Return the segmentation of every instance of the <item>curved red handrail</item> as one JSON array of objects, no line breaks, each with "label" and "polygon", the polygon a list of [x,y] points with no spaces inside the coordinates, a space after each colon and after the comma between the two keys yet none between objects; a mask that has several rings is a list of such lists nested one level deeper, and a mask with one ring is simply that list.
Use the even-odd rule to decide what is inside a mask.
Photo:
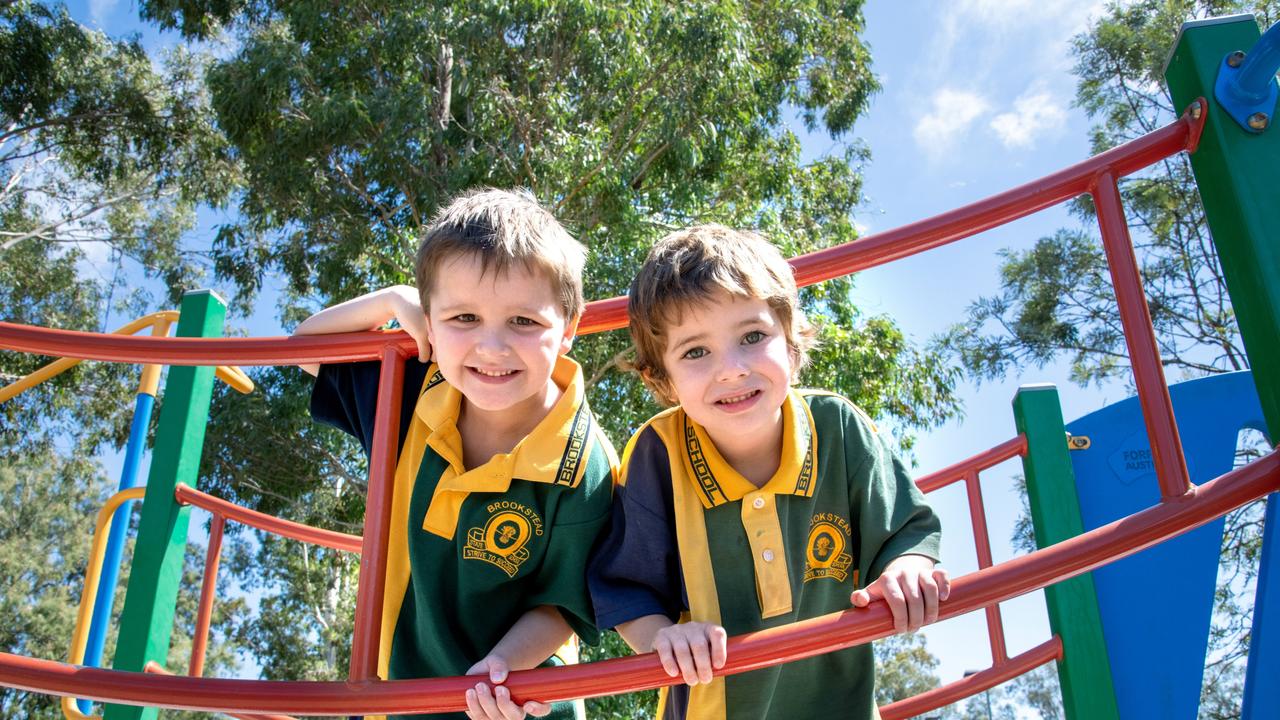
[{"label": "curved red handrail", "polygon": [[980,671],[948,684],[879,708],[881,720],[905,720],[948,705],[994,687],[1053,660],[1060,660],[1063,656],[1063,646],[1060,638],[1055,636],[1049,640],[995,667]]},{"label": "curved red handrail", "polygon": [[[1192,150],[1198,142],[1206,115],[1202,98],[1190,110],[1165,127],[1045,177],[933,217],[790,260],[799,285],[804,286],[874,267],[968,237],[1090,191],[1103,173],[1123,177],[1182,150]],[[191,338],[105,337],[95,333],[50,329],[0,322],[0,348],[69,358],[176,365],[281,365],[343,362],[378,359],[382,346],[395,343],[404,355],[417,353],[412,340],[399,331],[282,338]],[[577,332],[582,335],[620,328],[626,325],[626,297],[589,302]]]},{"label": "curved red handrail", "polygon": [[326,530],[280,518],[246,508],[179,483],[175,490],[175,497],[179,503],[195,506],[240,523],[287,538],[348,552],[360,553],[362,538],[358,536]]},{"label": "curved red handrail", "polygon": [[[335,715],[458,711],[464,707],[463,694],[475,679],[463,677],[377,682],[276,681],[166,677],[75,666],[0,652],[0,684],[31,691],[110,702],[194,710],[303,715]],[[1280,453],[1275,452],[1175,498],[1072,539],[954,580],[951,598],[940,606],[940,619],[951,618],[1088,571],[1197,527],[1243,504],[1280,489]],[[895,633],[888,606],[877,602],[868,608],[844,611],[730,639],[729,662],[719,674],[736,674],[864,643]],[[655,688],[670,683],[653,653],[568,667],[513,672],[506,684],[516,699],[560,700]]]}]

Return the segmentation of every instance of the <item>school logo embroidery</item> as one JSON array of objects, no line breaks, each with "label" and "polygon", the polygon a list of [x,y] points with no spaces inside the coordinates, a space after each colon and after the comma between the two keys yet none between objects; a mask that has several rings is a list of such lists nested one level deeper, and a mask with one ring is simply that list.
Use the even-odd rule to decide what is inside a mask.
[{"label": "school logo embroidery", "polygon": [[844,582],[848,576],[853,559],[848,550],[850,542],[851,529],[847,520],[833,513],[820,513],[811,517],[810,528],[806,545],[806,562],[803,582],[825,578],[831,578],[838,582]]},{"label": "school logo embroidery", "polygon": [[463,558],[469,560],[480,560],[495,565],[512,577],[516,575],[520,567],[531,555],[526,546],[530,539],[543,535],[542,519],[531,509],[515,501],[499,501],[490,504],[486,509],[491,515],[482,527],[473,527],[468,531],[466,545],[463,549]]}]

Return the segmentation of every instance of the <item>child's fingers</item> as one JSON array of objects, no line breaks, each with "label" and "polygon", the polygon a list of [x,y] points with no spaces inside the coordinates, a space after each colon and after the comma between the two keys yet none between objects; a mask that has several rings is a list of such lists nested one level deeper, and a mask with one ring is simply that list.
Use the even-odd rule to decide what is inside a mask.
[{"label": "child's fingers", "polygon": [[693,659],[694,667],[698,682],[705,683],[709,683],[712,679],[711,654],[709,644],[703,639],[699,639],[690,643],[690,648]]},{"label": "child's fingers", "polygon": [[698,684],[699,680],[697,671],[692,652],[687,639],[682,636],[672,640],[672,648],[683,679],[685,683],[692,686]]},{"label": "child's fingers", "polygon": [[526,714],[533,717],[544,717],[551,713],[551,705],[535,701],[528,701],[523,705],[523,709]]},{"label": "child's fingers", "polygon": [[869,605],[871,601],[884,595],[878,590],[878,583],[862,589],[856,590],[851,594],[851,603],[857,607],[865,607]]},{"label": "child's fingers", "polygon": [[722,626],[713,626],[708,632],[708,637],[710,644],[711,658],[712,668],[717,669],[722,668],[727,660],[727,632]]},{"label": "child's fingers", "polygon": [[875,582],[881,589],[881,595],[890,608],[894,623],[895,631],[899,633],[906,631],[908,622],[908,612],[905,598],[901,589],[896,582],[890,582],[885,580]]},{"label": "child's fingers", "polygon": [[659,636],[654,643],[654,649],[657,653],[664,670],[669,677],[678,677],[680,672],[671,643],[665,636]]},{"label": "child's fingers", "polygon": [[939,588],[939,601],[946,601],[949,597],[951,586],[951,580],[947,571],[941,568],[935,568],[932,573],[933,577]]},{"label": "child's fingers", "polygon": [[924,624],[931,624],[937,621],[938,616],[939,588],[931,572],[920,576],[920,588],[923,599],[924,613]]},{"label": "child's fingers", "polygon": [[499,686],[494,689],[494,699],[496,708],[499,714],[497,717],[502,718],[502,720],[521,720],[526,716],[523,707],[515,704],[512,699],[509,690],[503,686]]},{"label": "child's fingers", "polygon": [[[492,693],[487,685],[479,682],[474,689],[467,691],[468,699],[469,715],[475,720],[488,720],[503,717],[496,704]],[[475,702],[473,711],[471,701],[474,696]]]},{"label": "child's fingers", "polygon": [[919,577],[913,578],[909,577],[899,583],[904,597],[907,613],[907,630],[913,632],[923,626],[925,614],[924,601],[920,584]]},{"label": "child's fingers", "polygon": [[476,690],[472,688],[466,691],[465,695],[467,707],[466,714],[472,720],[484,720],[484,713],[480,707]]}]

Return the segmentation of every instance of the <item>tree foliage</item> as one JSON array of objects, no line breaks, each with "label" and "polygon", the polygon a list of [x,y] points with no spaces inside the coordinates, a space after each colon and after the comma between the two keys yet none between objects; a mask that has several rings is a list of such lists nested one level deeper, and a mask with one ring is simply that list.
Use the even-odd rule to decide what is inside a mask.
[{"label": "tree foliage", "polygon": [[[27,235],[0,254],[5,292],[32,310],[4,318],[43,325],[97,329],[106,307],[118,302],[115,281],[84,282],[85,239],[108,243],[117,257],[135,260],[175,294],[210,263],[218,279],[234,285],[236,309],[247,312],[268,282],[283,288],[279,310],[286,327],[318,308],[411,277],[411,258],[420,229],[453,193],[479,185],[528,187],[589,246],[588,298],[622,294],[651,241],[671,229],[704,220],[760,229],[793,255],[855,239],[850,213],[862,199],[859,172],[868,152],[848,135],[877,87],[862,34],[861,2],[802,0],[599,3],[492,0],[445,3],[380,0],[338,4],[299,0],[143,0],[141,16],[190,40],[230,39],[215,61],[181,46],[166,64],[151,66],[138,46],[89,32],[58,11],[21,1],[4,7],[8,43],[0,87],[49,101],[0,103],[26,130],[22,140],[48,160],[45,175],[26,170],[15,154],[5,176],[30,178],[32,190],[10,204],[4,230]],[[365,465],[355,444],[306,418],[309,383],[294,367],[256,371],[257,392],[248,397],[217,391],[202,466],[202,488],[257,509],[344,532],[361,531]],[[258,618],[250,624],[233,612],[234,640],[256,656],[266,677],[339,678],[346,673],[354,560],[231,529],[238,547],[226,566],[258,597]],[[891,425],[908,449],[913,431],[940,423],[957,412],[953,372],[942,355],[913,347],[889,318],[863,316],[850,302],[847,278],[803,291],[804,303],[822,326],[823,342],[804,381],[842,392]],[[637,382],[618,370],[630,346],[622,332],[579,339],[573,354],[586,368],[592,405],[617,445],[656,408]],[[208,249],[187,242],[191,209],[231,197],[238,210]],[[793,123],[829,134],[833,152],[806,162]],[[98,405],[74,417],[90,428],[117,417],[101,437],[122,441],[120,415]],[[18,31],[68,40],[37,45],[45,65],[18,62],[25,41]],[[94,216],[39,200],[46,188],[76,199],[82,211],[127,193]],[[30,403],[31,410],[54,406],[85,378],[70,377]],[[4,357],[3,372],[16,376],[37,360]],[[139,310],[155,300],[129,294],[124,299]]]},{"label": "tree foliage", "polygon": [[[1002,251],[1000,292],[971,303],[966,321],[950,330],[940,342],[978,380],[1000,377],[1012,367],[1039,366],[1064,358],[1071,362],[1071,379],[1083,385],[1119,380],[1132,385],[1127,349],[1105,258],[1096,235],[1095,211],[1087,195],[1071,207],[1087,229],[1065,228],[1038,240],[1030,249]],[[1163,362],[1172,379],[1248,369],[1248,362],[1187,157],[1179,154],[1119,183]],[[1253,12],[1263,30],[1280,19],[1280,4],[1273,1],[1206,0],[1111,2],[1104,15],[1073,41],[1077,82],[1076,102],[1094,121],[1090,135],[1093,151],[1099,153],[1170,123],[1181,109],[1170,106],[1162,68],[1182,21],[1241,12]],[[1238,715],[1240,660],[1246,655],[1252,615],[1250,596],[1261,540],[1261,507],[1253,504],[1228,515],[1201,713],[1208,718]],[[1030,524],[1023,522],[1019,531],[1025,537]]]},{"label": "tree foliage", "polygon": [[[340,7],[314,2],[204,3],[143,2],[143,15],[198,38],[227,27],[240,43],[208,71],[212,104],[245,176],[237,220],[221,228],[213,250],[218,273],[241,289],[236,302],[247,308],[268,276],[283,277],[286,325],[328,304],[409,278],[419,231],[455,192],[478,185],[529,187],[588,245],[587,296],[598,299],[622,294],[651,241],[674,227],[711,220],[761,229],[792,255],[855,239],[850,211],[862,200],[858,172],[867,152],[855,142],[839,142],[835,154],[804,163],[791,119],[843,139],[877,87],[870,70],[858,2],[677,3],[512,2],[424,3],[378,0]],[[305,419],[306,380],[292,368],[257,373],[261,399],[219,394],[206,453],[207,481],[221,494],[266,511],[349,532],[358,532],[364,493],[364,463],[353,443]],[[824,323],[824,342],[805,381],[841,391],[894,424],[907,447],[912,430],[936,424],[955,412],[954,374],[937,354],[914,349],[887,317],[864,318],[849,302],[845,279],[805,291],[806,306]],[[330,590],[350,572],[320,557],[308,569],[296,551],[264,543],[255,564],[293,567],[262,586],[271,596],[269,631],[245,630],[262,644],[274,631],[320,640],[341,604],[320,588],[315,567],[330,566]],[[657,408],[637,383],[617,369],[630,344],[622,333],[580,338],[573,351],[589,378],[591,401],[616,444]],[[264,645],[268,674],[308,673],[317,665]],[[292,573],[317,585],[308,602],[299,605],[285,580]]]}]

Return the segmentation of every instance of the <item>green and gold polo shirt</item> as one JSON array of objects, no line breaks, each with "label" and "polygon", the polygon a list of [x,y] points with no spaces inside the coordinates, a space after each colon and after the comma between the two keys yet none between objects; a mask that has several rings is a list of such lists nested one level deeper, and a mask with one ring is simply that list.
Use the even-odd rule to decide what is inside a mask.
[{"label": "green and gold polo shirt", "polygon": [[[593,644],[598,638],[584,576],[588,552],[608,519],[616,456],[585,403],[581,369],[574,361],[560,357],[551,377],[563,390],[562,396],[543,421],[511,451],[468,471],[462,463],[462,441],[456,426],[463,396],[443,379],[434,364],[412,378],[406,367],[406,417],[402,419],[401,449],[396,471],[380,644],[379,675],[386,679],[459,676],[486,654],[527,610],[543,605],[556,606],[578,635]],[[372,416],[353,406],[351,393],[362,381],[336,377],[360,363],[323,368],[313,396],[313,415],[363,438],[372,436]],[[555,717],[573,717],[572,703],[557,704]]]},{"label": "green and gold polo shirt", "polygon": [[[654,418],[632,437],[623,456],[623,475],[615,493],[612,526],[593,557],[589,579],[599,627],[611,627],[650,614],[720,624],[733,636],[847,609],[851,592],[877,577],[891,560],[906,553],[937,557],[941,526],[902,464],[867,416],[845,398],[826,392],[792,390],[783,406],[783,451],[778,471],[759,489],[726,463],[702,428],[677,407]],[[737,719],[874,718],[874,664],[869,644],[796,662],[724,678],[697,687],[675,686],[663,694],[663,718]]]}]

